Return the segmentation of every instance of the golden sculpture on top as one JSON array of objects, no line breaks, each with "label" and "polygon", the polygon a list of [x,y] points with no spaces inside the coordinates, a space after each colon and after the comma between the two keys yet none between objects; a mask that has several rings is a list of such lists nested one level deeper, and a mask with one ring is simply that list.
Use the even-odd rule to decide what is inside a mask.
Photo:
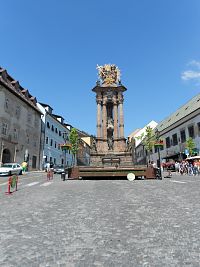
[{"label": "golden sculpture on top", "polygon": [[97,65],[98,73],[99,77],[102,82],[102,83],[104,86],[115,85],[115,86],[120,83],[120,71],[118,67],[116,65],[112,64],[104,64],[106,65],[102,66]]}]

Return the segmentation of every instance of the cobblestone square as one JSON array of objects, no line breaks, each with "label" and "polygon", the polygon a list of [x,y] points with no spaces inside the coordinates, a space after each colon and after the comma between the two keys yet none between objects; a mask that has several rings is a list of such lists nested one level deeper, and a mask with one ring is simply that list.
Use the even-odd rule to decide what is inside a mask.
[{"label": "cobblestone square", "polygon": [[70,266],[114,266],[146,266],[200,266],[200,229],[199,225],[200,217],[199,209],[200,177],[193,177],[173,175],[172,179],[154,180],[136,180],[132,182],[125,180],[94,180],[62,181],[58,175],[50,182],[45,181],[44,173],[20,178],[19,190],[9,196],[5,195],[6,185],[0,183],[0,199],[1,203],[0,210],[1,217],[0,238],[0,266],[19,267]]}]

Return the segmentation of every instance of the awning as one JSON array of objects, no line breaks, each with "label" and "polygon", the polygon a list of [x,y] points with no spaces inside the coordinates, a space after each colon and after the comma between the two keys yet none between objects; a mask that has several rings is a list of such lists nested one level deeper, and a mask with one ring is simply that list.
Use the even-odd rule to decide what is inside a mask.
[{"label": "awning", "polygon": [[[174,159],[179,157],[180,155],[180,153],[178,153],[176,154],[164,157],[161,158],[163,159]],[[182,152],[181,154],[183,154]]]},{"label": "awning", "polygon": [[195,160],[200,160],[200,156],[195,156],[191,157],[187,157],[186,160],[194,160],[197,159]]}]

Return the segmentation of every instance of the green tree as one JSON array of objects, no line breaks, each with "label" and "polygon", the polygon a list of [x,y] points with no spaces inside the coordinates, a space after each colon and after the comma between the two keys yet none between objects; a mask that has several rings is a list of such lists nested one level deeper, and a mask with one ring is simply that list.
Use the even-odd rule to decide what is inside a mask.
[{"label": "green tree", "polygon": [[195,147],[196,146],[194,141],[190,136],[186,141],[186,149],[188,149],[190,157],[191,155],[192,157],[193,151],[193,150]]},{"label": "green tree", "polygon": [[147,126],[146,129],[145,133],[143,133],[138,137],[136,138],[140,140],[141,140],[144,147],[147,152],[147,159],[149,163],[150,160],[150,156],[152,152],[152,150],[156,140],[155,135],[152,128],[149,126]]},{"label": "green tree", "polygon": [[76,156],[78,149],[79,141],[79,137],[76,129],[74,128],[72,128],[69,135],[69,140],[71,144],[72,158],[72,162],[73,166],[75,165],[76,161]]}]

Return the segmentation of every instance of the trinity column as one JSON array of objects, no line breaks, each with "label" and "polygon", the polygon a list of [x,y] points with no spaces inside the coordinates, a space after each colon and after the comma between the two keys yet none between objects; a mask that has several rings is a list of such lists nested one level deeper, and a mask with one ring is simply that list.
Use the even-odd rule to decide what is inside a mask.
[{"label": "trinity column", "polygon": [[[95,139],[93,143],[93,150],[96,154],[96,158],[99,157],[99,163],[101,160],[101,152],[104,156],[107,154],[116,156],[116,153],[123,153],[127,152],[126,144],[126,140],[124,137],[124,125],[123,102],[123,92],[127,90],[121,83],[120,78],[120,71],[116,65],[108,64],[103,65],[105,66],[97,66],[99,76],[99,80],[96,82],[96,86],[91,90],[96,93],[97,113],[97,134]],[[119,155],[122,157],[122,154]]]}]

